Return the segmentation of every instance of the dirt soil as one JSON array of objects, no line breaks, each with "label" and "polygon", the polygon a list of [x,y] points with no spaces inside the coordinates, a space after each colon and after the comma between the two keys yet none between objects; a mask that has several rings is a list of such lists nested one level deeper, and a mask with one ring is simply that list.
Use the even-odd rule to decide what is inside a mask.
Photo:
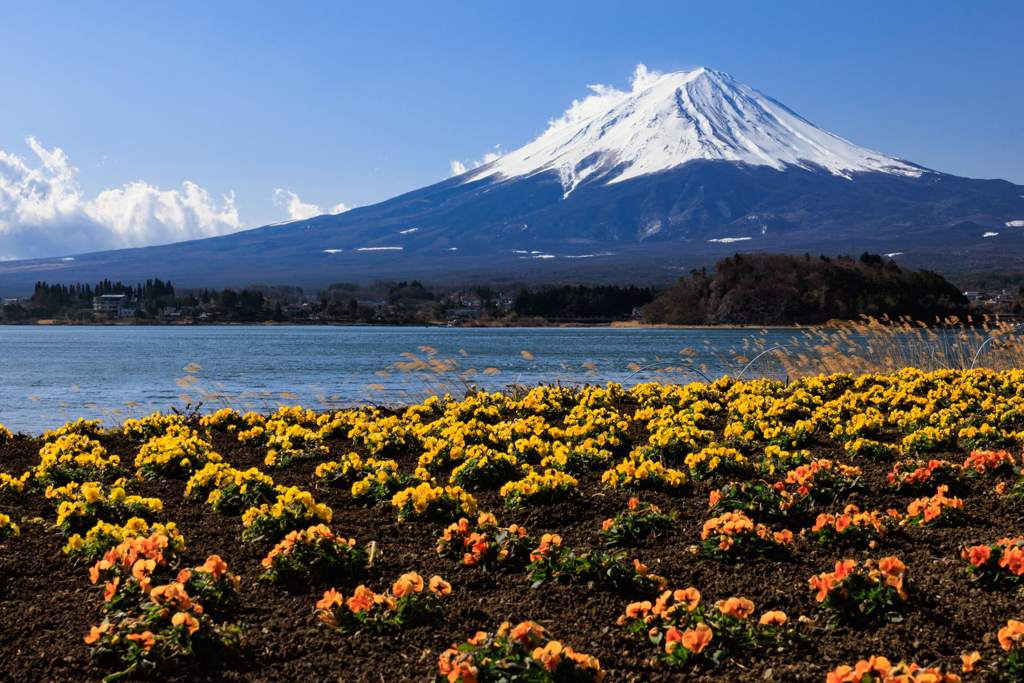
[{"label": "dirt soil", "polygon": [[[959,548],[1022,533],[1024,510],[1021,500],[993,494],[996,480],[981,477],[953,487],[949,493],[963,497],[970,524],[949,530],[905,527],[890,534],[870,557],[896,556],[903,560],[922,598],[901,623],[826,629],[822,618],[811,630],[811,638],[790,652],[748,651],[737,653],[716,669],[685,673],[652,665],[653,646],[630,637],[615,621],[629,602],[654,596],[624,595],[579,584],[529,586],[522,564],[487,573],[440,558],[435,550],[440,524],[399,523],[390,504],[369,509],[354,501],[347,488],[325,488],[314,479],[315,462],[273,471],[264,467],[265,448],[244,447],[228,435],[213,435],[215,450],[235,468],[260,467],[279,484],[302,487],[333,509],[332,531],[363,543],[376,540],[384,559],[361,574],[288,583],[260,581],[261,563],[273,544],[243,542],[240,517],[216,514],[205,502],[183,498],[185,481],[144,481],[138,494],[159,497],[164,503],[163,521],[175,521],[187,543],[183,566],[200,566],[210,554],[219,554],[241,578],[241,605],[228,617],[248,629],[241,651],[215,668],[177,659],[158,669],[153,678],[166,681],[434,681],[439,653],[481,630],[492,631],[503,621],[537,620],[553,637],[599,659],[610,681],[825,681],[827,672],[873,654],[925,664],[945,663],[958,672],[961,654],[979,649],[986,660],[999,653],[995,632],[1010,618],[1022,619],[1024,598],[1014,593],[983,590],[967,580]],[[53,527],[57,513],[41,494],[0,492],[0,510],[19,524],[23,535],[0,543],[0,681],[95,681],[114,671],[91,660],[83,636],[100,621],[98,589],[90,583],[87,564],[74,565],[61,550],[65,540]],[[625,549],[668,580],[669,589],[697,587],[707,603],[739,595],[755,602],[757,613],[780,609],[792,618],[817,616],[817,605],[807,579],[847,558],[862,560],[870,556],[843,545],[823,545],[798,536],[789,562],[761,560],[733,566],[701,560],[689,551],[709,516],[708,494],[723,482],[691,482],[674,494],[650,493],[639,497],[678,515],[679,529]],[[380,592],[406,571],[445,577],[453,586],[443,621],[388,637],[340,636],[329,631],[314,616],[314,604],[330,586],[349,594],[360,582]],[[626,505],[630,494],[605,490],[597,472],[580,478],[580,500],[533,510],[504,511],[496,490],[476,493],[480,511],[493,511],[502,525],[524,524],[532,536],[556,532],[573,547],[600,547],[599,528]],[[789,518],[785,525],[795,533],[812,526],[819,511],[837,512],[850,502],[868,510],[905,509],[915,494],[891,492],[885,479],[893,463],[849,459],[837,444],[824,438],[812,448],[815,455],[861,466],[869,491]],[[41,443],[20,436],[0,448],[0,471],[17,475],[37,465]],[[130,468],[140,444],[119,435],[104,438],[103,446]],[[333,460],[360,449],[345,441],[327,441]],[[643,427],[633,424],[633,443],[647,441]],[[416,453],[399,463],[408,472],[415,467]],[[965,452],[937,456],[962,463]]]}]

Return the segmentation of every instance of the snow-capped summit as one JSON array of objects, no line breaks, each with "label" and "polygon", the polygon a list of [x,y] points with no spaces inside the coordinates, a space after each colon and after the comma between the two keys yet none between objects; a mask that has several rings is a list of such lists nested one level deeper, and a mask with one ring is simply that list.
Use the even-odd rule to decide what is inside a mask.
[{"label": "snow-capped summit", "polygon": [[796,167],[812,170],[818,168],[843,177],[855,172],[878,172],[918,178],[926,169],[858,146],[817,127],[774,100],[720,72],[705,68],[666,74],[650,72],[641,64],[634,74],[630,93],[605,86],[590,86],[595,93],[576,103],[535,141],[467,174],[466,181],[495,176],[504,179],[529,176],[544,171],[557,171],[567,196],[583,179],[610,176],[603,182],[614,183],[675,168],[693,160],[723,160],[776,168]]}]

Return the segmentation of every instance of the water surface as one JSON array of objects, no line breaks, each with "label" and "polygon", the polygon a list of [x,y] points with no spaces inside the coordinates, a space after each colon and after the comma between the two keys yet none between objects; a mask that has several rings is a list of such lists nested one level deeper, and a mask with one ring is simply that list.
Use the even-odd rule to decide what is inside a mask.
[{"label": "water surface", "polygon": [[[654,377],[654,368],[634,376],[630,365],[679,366],[685,357],[695,366],[705,365],[711,377],[724,372],[721,359],[744,339],[755,335],[777,343],[793,338],[794,331],[649,329],[641,328],[434,328],[243,326],[106,327],[102,326],[0,326],[0,361],[3,365],[3,383],[0,392],[0,422],[12,430],[36,433],[62,424],[67,417],[102,418],[106,409],[105,424],[185,403],[180,393],[198,399],[198,392],[175,384],[189,362],[203,366],[201,386],[211,390],[220,382],[221,390],[260,409],[276,406],[278,400],[315,406],[321,396],[340,404],[408,402],[408,394],[422,394],[424,387],[393,367],[393,363],[411,361],[402,353],[411,353],[424,360],[429,355],[419,347],[430,347],[480,373],[469,380],[489,389],[513,382],[530,383],[560,379],[605,383],[629,378],[630,384]],[[597,376],[589,375],[584,363],[595,365]],[[482,374],[486,368],[498,369],[498,374]],[[682,349],[694,349],[693,355],[681,356]],[[293,394],[295,399],[279,397],[281,392]]]}]

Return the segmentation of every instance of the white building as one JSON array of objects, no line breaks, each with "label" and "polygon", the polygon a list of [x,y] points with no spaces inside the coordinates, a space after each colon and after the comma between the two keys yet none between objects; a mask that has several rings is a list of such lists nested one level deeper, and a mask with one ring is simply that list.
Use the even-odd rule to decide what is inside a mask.
[{"label": "white building", "polygon": [[93,312],[98,313],[111,312],[118,316],[123,306],[127,303],[127,295],[123,294],[111,294],[94,297],[93,302]]}]

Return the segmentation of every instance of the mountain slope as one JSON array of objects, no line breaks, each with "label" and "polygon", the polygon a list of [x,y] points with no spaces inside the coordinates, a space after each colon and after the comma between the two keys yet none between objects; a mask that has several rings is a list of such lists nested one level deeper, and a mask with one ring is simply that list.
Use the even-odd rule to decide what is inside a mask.
[{"label": "mountain slope", "polygon": [[629,281],[646,284],[674,281],[680,273],[738,251],[898,254],[909,267],[934,267],[945,272],[991,267],[1024,269],[1024,187],[997,180],[973,180],[940,173],[860,147],[813,126],[777,102],[719,72],[704,69],[665,75],[638,72],[629,93],[598,87],[594,95],[576,103],[537,140],[478,169],[372,206],[215,238],[159,247],[79,255],[69,259],[0,262],[0,293],[7,295],[27,290],[35,280],[80,281],[170,278],[176,285],[243,285],[258,282],[321,286],[337,280],[418,279],[444,282],[534,280]]}]

